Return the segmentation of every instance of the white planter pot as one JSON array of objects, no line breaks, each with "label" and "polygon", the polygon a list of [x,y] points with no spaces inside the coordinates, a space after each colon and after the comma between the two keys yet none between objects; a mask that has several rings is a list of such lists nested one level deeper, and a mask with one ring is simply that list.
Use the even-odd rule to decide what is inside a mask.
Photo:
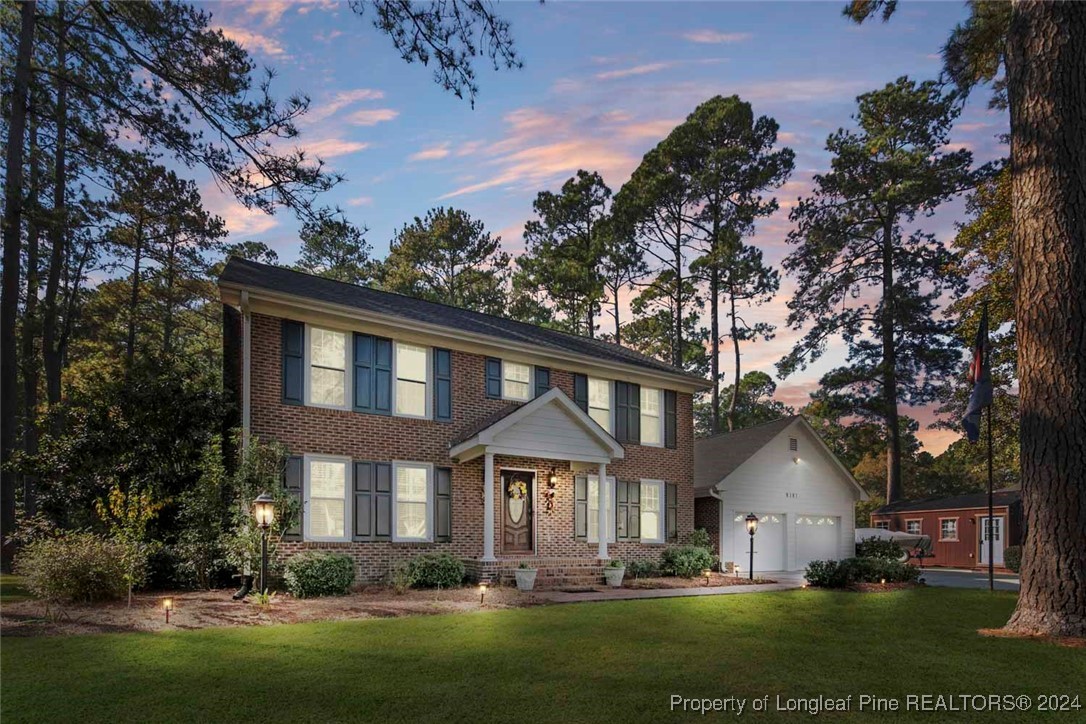
[{"label": "white planter pot", "polygon": [[537,569],[516,569],[515,574],[516,584],[519,591],[529,591],[533,590],[537,573]]},{"label": "white planter pot", "polygon": [[607,584],[608,585],[616,588],[621,587],[625,572],[625,567],[619,568],[608,567],[604,569],[604,577]]}]

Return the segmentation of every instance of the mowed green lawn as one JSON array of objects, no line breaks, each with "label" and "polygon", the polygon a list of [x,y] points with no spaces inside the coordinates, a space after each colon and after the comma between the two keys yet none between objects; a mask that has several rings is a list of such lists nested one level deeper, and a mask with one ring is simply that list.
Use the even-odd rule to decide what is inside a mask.
[{"label": "mowed green lawn", "polygon": [[[903,698],[908,694],[1086,694],[1086,651],[1042,642],[979,637],[975,629],[1003,624],[1014,606],[1014,594],[920,588],[903,592],[864,595],[808,590],[781,593],[582,604],[472,614],[144,634],[117,634],[35,639],[5,638],[0,649],[0,716],[5,724],[34,721],[114,722],[235,721],[325,722],[332,721],[550,722],[720,720],[734,716],[670,712],[670,696],[721,697],[878,695]],[[892,715],[901,721],[1083,721],[1086,710],[1062,715],[945,713]],[[811,720],[811,714],[750,714],[741,719]]]}]

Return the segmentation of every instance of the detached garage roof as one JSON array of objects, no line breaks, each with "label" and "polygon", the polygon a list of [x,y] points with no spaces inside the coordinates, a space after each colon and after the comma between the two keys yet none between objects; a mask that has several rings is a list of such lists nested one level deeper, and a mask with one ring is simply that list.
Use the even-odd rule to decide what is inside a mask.
[{"label": "detached garage roof", "polygon": [[705,488],[714,485],[730,474],[801,416],[794,415],[770,422],[728,433],[723,433],[695,440],[695,488]]}]

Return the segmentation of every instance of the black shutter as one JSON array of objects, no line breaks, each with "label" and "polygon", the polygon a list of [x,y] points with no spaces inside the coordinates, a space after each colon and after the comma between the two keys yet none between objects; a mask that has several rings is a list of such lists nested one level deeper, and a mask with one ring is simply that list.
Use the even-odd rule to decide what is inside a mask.
[{"label": "black shutter", "polygon": [[640,482],[631,482],[627,482],[628,519],[627,530],[628,538],[632,540],[640,538]]},{"label": "black shutter", "polygon": [[374,495],[375,506],[374,515],[373,540],[390,540],[392,536],[392,465],[388,463],[374,463],[374,470],[375,474]]},{"label": "black shutter", "polygon": [[446,349],[440,349],[434,348],[434,392],[435,398],[434,402],[435,418],[440,421],[450,421],[452,417],[452,387],[451,352]]},{"label": "black shutter", "polygon": [[391,340],[384,338],[375,337],[374,350],[374,379],[373,412],[385,415],[392,415],[392,361],[393,353]]},{"label": "black shutter", "polygon": [[618,442],[623,443],[629,442],[628,435],[629,428],[628,417],[630,385],[624,382],[616,381],[614,385],[615,393],[615,438]]},{"label": "black shutter", "polygon": [[616,540],[624,540],[629,538],[627,522],[628,514],[628,496],[627,491],[628,485],[626,481],[616,481],[615,492],[616,499],[614,507],[615,513]]},{"label": "black shutter", "polygon": [[359,541],[374,541],[374,528],[376,504],[375,499],[375,464],[371,462],[356,462],[354,464],[354,490],[353,539]]},{"label": "black shutter", "polygon": [[665,390],[664,395],[665,437],[665,446],[668,448],[677,448],[677,399],[676,392],[672,390]]},{"label": "black shutter", "polygon": [[501,360],[496,358],[487,358],[485,364],[485,384],[486,396],[492,398],[501,398],[502,394],[502,367]]},{"label": "black shutter", "polygon": [[588,510],[588,481],[586,476],[576,476],[574,480],[575,488],[575,537],[582,540],[587,539],[587,534],[588,524],[587,520]]},{"label": "black shutter", "polygon": [[452,511],[451,506],[452,469],[438,467],[435,471],[435,534],[434,538],[436,542],[451,542]]},{"label": "black shutter", "polygon": [[574,374],[574,401],[584,412],[588,413],[588,379],[586,375],[580,374]]},{"label": "black shutter", "polygon": [[543,367],[535,367],[534,372],[534,381],[535,391],[534,396],[537,397],[547,392],[550,388],[550,369]]},{"label": "black shutter", "polygon": [[627,442],[640,445],[640,385],[636,384],[628,384],[627,423]]},{"label": "black shutter", "polygon": [[676,484],[666,484],[666,540],[673,541],[678,539],[677,513],[678,503],[678,493]]},{"label": "black shutter", "polygon": [[374,363],[376,338],[371,335],[355,333],[353,348],[353,407],[355,411],[364,412],[374,412]]},{"label": "black shutter", "polygon": [[304,323],[283,319],[282,324],[282,403],[292,405],[304,405]]},{"label": "black shutter", "polygon": [[295,524],[288,528],[283,535],[283,540],[301,540],[303,536],[304,501],[303,496],[303,458],[299,456],[292,456],[287,459],[283,475],[283,484],[284,490],[298,501],[298,512]]}]

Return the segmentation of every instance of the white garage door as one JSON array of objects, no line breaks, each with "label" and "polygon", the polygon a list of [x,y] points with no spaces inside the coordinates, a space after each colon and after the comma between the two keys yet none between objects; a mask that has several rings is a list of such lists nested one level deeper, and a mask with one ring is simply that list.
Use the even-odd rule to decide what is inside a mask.
[{"label": "white garage door", "polygon": [[839,552],[840,518],[836,517],[801,514],[795,518],[796,548],[796,563],[798,569],[805,569],[810,562],[816,560],[835,560],[840,557]]},{"label": "white garage door", "polygon": [[[756,513],[760,519],[754,538],[754,571],[779,571],[785,569],[784,516],[780,513]],[[747,531],[745,521],[747,513],[737,513],[733,514],[734,545],[733,550],[736,564],[744,571],[748,571],[750,557],[750,537]]]}]

